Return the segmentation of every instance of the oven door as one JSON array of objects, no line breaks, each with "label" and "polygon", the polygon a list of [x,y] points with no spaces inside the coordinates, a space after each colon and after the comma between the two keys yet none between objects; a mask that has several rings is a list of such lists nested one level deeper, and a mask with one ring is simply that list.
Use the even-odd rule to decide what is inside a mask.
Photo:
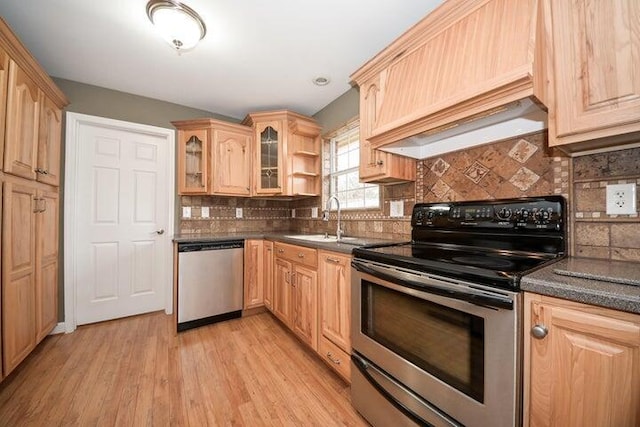
[{"label": "oven door", "polygon": [[[419,424],[483,426],[512,426],[521,424],[520,357],[521,293],[494,289],[416,272],[373,262],[356,259],[352,264],[352,368],[353,373],[352,397],[357,409],[367,417],[368,406],[365,394],[370,394],[373,402],[382,395],[396,410]],[[381,405],[373,405],[379,413]]]}]

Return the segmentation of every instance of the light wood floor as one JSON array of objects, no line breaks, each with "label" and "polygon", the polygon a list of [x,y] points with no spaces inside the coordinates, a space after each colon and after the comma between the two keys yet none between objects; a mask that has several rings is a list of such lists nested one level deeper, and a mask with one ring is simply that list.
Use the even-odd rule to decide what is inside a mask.
[{"label": "light wood floor", "polygon": [[73,334],[49,336],[0,387],[0,426],[169,426],[251,426],[274,425],[297,426],[368,426],[350,405],[349,388],[311,352],[307,350],[269,314],[265,313],[220,323],[173,335],[171,317],[160,312],[146,315],[80,327]]}]

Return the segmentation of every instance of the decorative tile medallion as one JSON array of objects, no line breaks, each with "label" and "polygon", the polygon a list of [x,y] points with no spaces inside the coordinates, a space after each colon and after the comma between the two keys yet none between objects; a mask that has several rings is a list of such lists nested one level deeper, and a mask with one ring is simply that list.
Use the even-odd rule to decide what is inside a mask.
[{"label": "decorative tile medallion", "polygon": [[508,154],[510,157],[523,164],[538,150],[538,147],[524,139],[520,139],[513,147]]},{"label": "decorative tile medallion", "polygon": [[444,200],[446,194],[450,191],[451,187],[443,181],[442,180],[438,180],[435,184],[431,189],[431,190],[439,199],[443,199]]},{"label": "decorative tile medallion", "polygon": [[540,179],[539,175],[525,167],[521,167],[510,179],[509,182],[518,188],[522,191],[526,191],[532,186]]},{"label": "decorative tile medallion", "polygon": [[489,169],[476,160],[463,174],[472,181],[477,184],[489,171]]},{"label": "decorative tile medallion", "polygon": [[445,161],[441,158],[438,158],[431,168],[431,171],[439,177],[442,177],[447,170],[449,169],[450,165],[450,164]]}]

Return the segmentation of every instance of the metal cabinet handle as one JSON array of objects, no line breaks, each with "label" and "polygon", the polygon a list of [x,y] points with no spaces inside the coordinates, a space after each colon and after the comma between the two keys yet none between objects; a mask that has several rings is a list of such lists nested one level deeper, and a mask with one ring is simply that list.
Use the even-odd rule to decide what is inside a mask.
[{"label": "metal cabinet handle", "polygon": [[329,360],[335,364],[340,365],[341,363],[340,359],[334,358],[331,352],[327,352],[326,355],[326,356]]},{"label": "metal cabinet handle", "polygon": [[382,166],[384,164],[383,160],[378,160],[376,163],[377,166]]},{"label": "metal cabinet handle", "polygon": [[40,213],[41,211],[38,206],[41,199],[39,198],[34,197],[33,199],[34,203],[33,213]]},{"label": "metal cabinet handle", "polygon": [[532,336],[537,339],[542,339],[546,337],[548,333],[548,328],[544,325],[534,325],[536,326],[532,327],[531,332]]},{"label": "metal cabinet handle", "polygon": [[164,234],[165,230],[164,229],[160,229],[156,231],[156,234],[160,235]]},{"label": "metal cabinet handle", "polygon": [[35,171],[36,173],[41,174],[45,174],[45,170],[41,168],[36,168]]},{"label": "metal cabinet handle", "polygon": [[332,263],[339,264],[340,264],[340,260],[335,258],[326,258],[327,261]]},{"label": "metal cabinet handle", "polygon": [[303,253],[298,253],[298,258],[304,258],[305,256],[305,254]]},{"label": "metal cabinet handle", "polygon": [[296,277],[296,273],[292,273],[291,276],[291,283],[292,287],[296,288],[296,283],[295,281]]},{"label": "metal cabinet handle", "polygon": [[278,249],[277,252],[280,253],[284,253],[285,252],[284,249]]}]

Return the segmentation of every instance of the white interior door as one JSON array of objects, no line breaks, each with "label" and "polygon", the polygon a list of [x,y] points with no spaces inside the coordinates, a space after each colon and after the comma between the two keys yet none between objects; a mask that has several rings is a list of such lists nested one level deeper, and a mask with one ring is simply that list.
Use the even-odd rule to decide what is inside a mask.
[{"label": "white interior door", "polygon": [[[171,265],[171,241],[173,214],[173,149],[174,139],[172,130],[69,113],[67,117],[68,128],[67,145],[67,179],[72,178],[65,187],[70,200],[65,199],[65,236],[70,233],[71,245],[68,249],[65,238],[65,260],[69,256],[70,272],[65,269],[65,283],[73,284],[71,291],[75,296],[75,310],[64,310],[75,318],[74,326],[165,309],[170,313]],[[65,294],[65,304],[70,299]]]}]

